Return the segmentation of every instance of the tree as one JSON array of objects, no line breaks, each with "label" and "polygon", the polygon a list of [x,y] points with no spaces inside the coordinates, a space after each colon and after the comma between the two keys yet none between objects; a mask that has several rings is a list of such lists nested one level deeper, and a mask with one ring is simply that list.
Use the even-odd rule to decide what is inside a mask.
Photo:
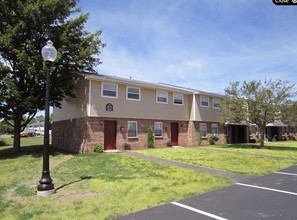
[{"label": "tree", "polygon": [[296,131],[297,125],[297,116],[296,118],[297,112],[297,101],[289,101],[283,106],[282,110],[283,118],[283,122],[287,124],[288,126],[293,127]]},{"label": "tree", "polygon": [[219,109],[221,122],[226,123],[226,122],[235,123],[247,122],[258,126],[260,130],[260,147],[264,148],[265,129],[267,124],[283,120],[285,116],[282,112],[282,107],[289,102],[289,98],[293,96],[294,85],[289,85],[289,81],[276,80],[274,81],[270,79],[263,82],[255,80],[248,82],[244,81],[241,87],[239,82],[230,83],[229,87],[225,89],[225,97],[222,101]]},{"label": "tree", "polygon": [[[14,127],[14,142],[13,147],[14,151],[20,151],[20,133],[32,119],[36,114],[38,110],[43,110],[45,101],[45,65],[40,54],[42,48],[49,39],[53,42],[58,51],[58,55],[56,60],[53,64],[51,76],[51,95],[50,105],[59,107],[62,99],[67,96],[74,97],[73,90],[78,77],[78,73],[83,71],[94,72],[94,67],[100,63],[98,56],[105,45],[100,40],[101,31],[90,33],[83,29],[88,18],[88,14],[84,14],[75,6],[79,0],[25,0],[13,1],[0,0],[0,5],[1,9],[0,14],[1,21],[0,30],[0,117],[7,123]],[[75,18],[76,13],[80,13]]]},{"label": "tree", "polygon": [[0,134],[11,134],[13,131],[12,127],[7,124],[3,122],[0,122]]}]

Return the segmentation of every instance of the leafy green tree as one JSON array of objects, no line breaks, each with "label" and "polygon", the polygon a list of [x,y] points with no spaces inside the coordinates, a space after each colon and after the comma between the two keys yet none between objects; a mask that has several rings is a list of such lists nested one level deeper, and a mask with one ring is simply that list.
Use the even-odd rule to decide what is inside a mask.
[{"label": "leafy green tree", "polygon": [[267,124],[277,121],[281,121],[285,118],[285,114],[282,114],[283,107],[294,94],[294,85],[290,85],[288,81],[276,80],[270,80],[260,81],[255,80],[248,82],[244,81],[242,85],[238,82],[230,83],[229,87],[225,89],[225,97],[221,102],[219,110],[220,114],[220,121],[223,123],[229,122],[230,123],[237,123],[246,122],[256,124],[260,130],[260,147],[264,148],[265,129]]},{"label": "leafy green tree", "polygon": [[13,128],[7,124],[3,122],[0,122],[0,134],[11,134],[13,132]]},{"label": "leafy green tree", "polygon": [[296,131],[297,125],[297,101],[290,101],[285,104],[282,109],[283,119],[284,117],[283,122],[285,123],[289,126],[295,128]]},{"label": "leafy green tree", "polygon": [[50,105],[59,107],[62,99],[67,96],[74,97],[72,92],[78,77],[78,73],[83,71],[90,72],[94,72],[94,67],[100,63],[98,56],[105,45],[100,40],[101,31],[97,31],[93,33],[88,32],[83,28],[88,18],[88,14],[81,13],[80,9],[75,6],[79,0],[0,0],[0,17],[1,21],[0,30],[0,117],[7,123],[14,127],[14,141],[13,148],[16,152],[20,151],[20,133],[32,119],[36,114],[38,110],[43,110],[45,101],[45,65],[41,56],[41,50],[48,40],[52,41],[58,52],[57,58],[53,65],[51,76]]}]

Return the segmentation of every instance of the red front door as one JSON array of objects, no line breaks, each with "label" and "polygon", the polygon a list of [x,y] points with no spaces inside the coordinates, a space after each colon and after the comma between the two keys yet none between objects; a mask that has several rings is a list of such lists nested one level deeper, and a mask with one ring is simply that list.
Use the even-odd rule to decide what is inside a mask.
[{"label": "red front door", "polygon": [[116,121],[104,121],[104,150],[111,150],[116,149]]},{"label": "red front door", "polygon": [[178,140],[178,123],[171,123],[171,142],[172,146],[177,146],[179,145]]}]

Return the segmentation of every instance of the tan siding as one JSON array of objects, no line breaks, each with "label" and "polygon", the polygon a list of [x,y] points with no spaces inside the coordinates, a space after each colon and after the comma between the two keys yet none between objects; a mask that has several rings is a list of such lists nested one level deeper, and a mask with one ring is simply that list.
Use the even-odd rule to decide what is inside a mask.
[{"label": "tan siding", "polygon": [[88,92],[89,82],[85,80],[81,79],[80,79],[74,92],[76,96],[76,98],[67,98],[62,101],[62,108],[54,108],[53,111],[53,120],[55,121],[59,121],[72,119],[85,117],[87,116],[87,112]]},{"label": "tan siding", "polygon": [[[168,92],[168,104],[162,104],[156,103],[156,89],[141,88],[141,101],[126,100],[126,85],[118,85],[118,99],[101,97],[101,82],[97,81],[92,81],[92,85],[91,112],[90,116],[95,117],[99,116],[102,117],[130,118],[147,119],[177,120],[188,120],[190,116],[190,112],[189,95],[184,94],[184,106],[173,105],[173,92]],[[106,104],[111,103],[113,106],[113,112],[106,111]]]},{"label": "tan siding", "polygon": [[196,95],[196,121],[205,121],[218,122],[219,120],[219,113],[217,108],[213,108],[212,103],[212,97],[209,97],[209,107],[202,107],[200,104],[200,95]]}]

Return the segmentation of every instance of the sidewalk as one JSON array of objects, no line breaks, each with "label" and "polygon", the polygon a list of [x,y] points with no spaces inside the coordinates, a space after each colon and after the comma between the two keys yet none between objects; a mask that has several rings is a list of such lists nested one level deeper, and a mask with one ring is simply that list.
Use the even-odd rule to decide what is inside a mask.
[{"label": "sidewalk", "polygon": [[122,153],[124,154],[133,157],[139,158],[156,162],[163,163],[173,166],[179,167],[181,168],[188,169],[199,172],[206,173],[218,176],[225,177],[231,179],[235,182],[240,182],[249,180],[256,177],[256,176],[249,175],[245,175],[237,174],[229,172],[212,169],[199,166],[186,164],[172,161],[159,158],[156,158],[143,155],[126,151]]}]

